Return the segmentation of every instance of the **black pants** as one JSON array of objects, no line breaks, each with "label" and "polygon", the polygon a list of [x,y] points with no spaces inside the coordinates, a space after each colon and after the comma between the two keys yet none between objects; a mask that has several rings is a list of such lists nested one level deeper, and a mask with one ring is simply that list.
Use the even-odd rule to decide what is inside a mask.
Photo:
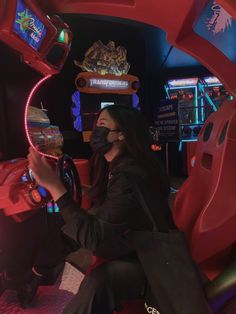
[{"label": "black pants", "polygon": [[75,243],[65,237],[61,230],[63,223],[64,223],[60,213],[48,214],[46,209],[41,209],[30,218],[20,223],[16,223],[12,218],[6,216],[0,211],[0,273],[6,271],[10,277],[24,281],[24,275],[31,271],[32,266],[35,266],[36,271],[46,276],[52,272],[54,267],[64,262],[67,254],[78,249]]},{"label": "black pants", "polygon": [[112,314],[113,310],[117,310],[121,309],[121,301],[135,299],[142,297],[144,293],[146,284],[146,279],[142,267],[136,257],[132,258],[122,259],[110,261],[103,264],[95,269],[88,275],[84,279],[81,284],[78,292],[64,310],[62,314]]}]

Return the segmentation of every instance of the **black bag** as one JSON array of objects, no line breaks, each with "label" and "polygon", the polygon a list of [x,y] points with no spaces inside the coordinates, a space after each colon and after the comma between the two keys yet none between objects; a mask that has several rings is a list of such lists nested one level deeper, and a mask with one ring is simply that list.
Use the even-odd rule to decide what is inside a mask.
[{"label": "black bag", "polygon": [[153,231],[134,231],[132,235],[136,251],[142,265],[147,278],[148,284],[145,297],[145,306],[147,313],[158,314],[207,314],[212,313],[205,296],[200,274],[195,264],[192,259],[183,233],[178,230],[171,230],[167,233],[159,232],[155,222],[138,185],[134,183],[133,186],[142,207],[145,211],[153,225]]}]

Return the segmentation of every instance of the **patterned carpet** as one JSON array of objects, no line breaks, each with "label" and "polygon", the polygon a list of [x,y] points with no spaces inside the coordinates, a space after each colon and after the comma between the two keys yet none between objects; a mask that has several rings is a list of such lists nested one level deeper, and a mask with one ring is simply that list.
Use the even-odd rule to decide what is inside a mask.
[{"label": "patterned carpet", "polygon": [[64,270],[62,274],[58,279],[55,285],[51,286],[41,286],[38,291],[36,296],[30,308],[22,309],[19,305],[17,297],[16,292],[12,290],[8,290],[4,292],[0,299],[0,314],[60,314],[65,306],[70,300],[77,291],[80,284],[84,276],[84,275],[71,265],[66,262]]}]

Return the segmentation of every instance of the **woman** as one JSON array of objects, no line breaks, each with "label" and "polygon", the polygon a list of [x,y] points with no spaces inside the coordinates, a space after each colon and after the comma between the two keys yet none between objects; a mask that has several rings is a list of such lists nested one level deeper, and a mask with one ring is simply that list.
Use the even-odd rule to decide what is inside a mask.
[{"label": "woman", "polygon": [[148,204],[158,204],[158,206],[150,206],[150,208],[159,208],[154,214],[159,230],[164,232],[175,228],[168,205],[169,183],[151,149],[151,140],[147,124],[139,111],[120,105],[114,105],[104,108],[99,114],[96,126],[93,130],[90,143],[95,153],[104,156],[109,168],[108,177],[103,171],[98,176],[103,179],[92,189],[91,194],[96,201],[96,215],[91,215],[79,208],[73,201],[45,159],[37,154],[34,150],[30,149],[29,160],[29,166],[32,170],[38,183],[48,190],[60,208],[65,224],[63,228],[64,233],[75,241],[82,247],[92,250],[95,255],[100,256],[108,260],[85,277],[76,295],[65,309],[63,314],[111,314],[114,309],[119,309],[123,300],[140,298],[144,294],[146,283],[145,275],[136,254],[129,236],[130,231],[152,229],[152,225],[139,203],[133,189],[130,177],[139,185]]}]

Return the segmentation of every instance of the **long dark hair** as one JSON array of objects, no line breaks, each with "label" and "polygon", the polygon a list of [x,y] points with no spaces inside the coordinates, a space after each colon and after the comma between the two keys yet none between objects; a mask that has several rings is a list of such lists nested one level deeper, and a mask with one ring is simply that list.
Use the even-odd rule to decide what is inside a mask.
[{"label": "long dark hair", "polygon": [[[159,191],[161,196],[165,198],[168,196],[170,187],[169,184],[169,179],[165,173],[158,160],[151,148],[152,141],[147,122],[142,113],[135,109],[127,106],[121,105],[113,105],[103,108],[100,112],[106,110],[117,125],[117,129],[118,129],[123,133],[125,140],[123,151],[120,153],[128,156],[139,166],[143,169],[147,171],[150,180],[156,187]],[[116,164],[116,157],[112,163]],[[118,155],[117,159],[119,159]]]}]

